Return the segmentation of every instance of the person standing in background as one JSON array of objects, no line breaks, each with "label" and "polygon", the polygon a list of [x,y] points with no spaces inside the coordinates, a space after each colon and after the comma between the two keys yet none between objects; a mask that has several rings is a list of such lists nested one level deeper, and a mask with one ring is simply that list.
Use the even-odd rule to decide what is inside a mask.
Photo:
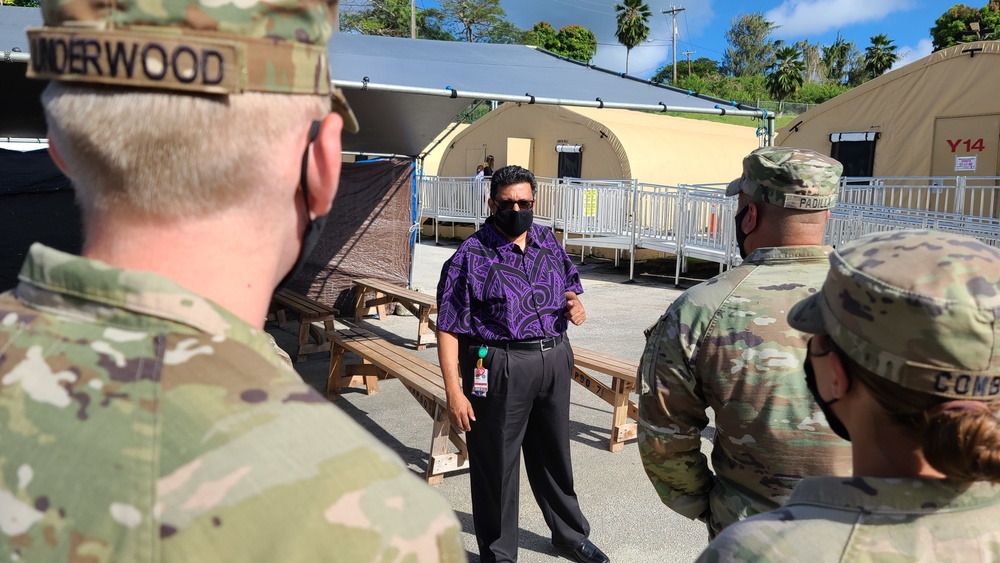
[{"label": "person standing in background", "polygon": [[[801,366],[806,354],[806,335],[789,327],[784,316],[794,303],[818,290],[826,275],[828,247],[822,246],[825,226],[835,201],[842,166],[835,160],[812,151],[782,147],[766,147],[754,151],[743,160],[744,174],[729,185],[726,195],[739,197],[734,232],[744,263],[684,292],[650,330],[640,364],[638,433],[639,449],[645,471],[664,504],[680,514],[706,523],[711,538],[736,521],[780,506],[801,478],[810,475],[847,475],[850,471],[849,445],[831,431],[805,385]],[[713,473],[701,451],[701,432],[708,426],[708,407],[715,413],[715,434],[712,447]]]},{"label": "person standing in background", "polygon": [[819,563],[847,561],[1000,561],[1000,349],[1000,251],[968,236],[929,231],[899,231],[873,234],[848,243],[831,253],[829,274],[820,291],[796,304],[787,315],[791,326],[812,335],[804,365],[807,386],[837,434],[851,443],[854,477],[807,477],[801,481],[783,507],[732,525],[710,544],[700,562],[809,561]]},{"label": "person standing in background", "polygon": [[342,129],[357,132],[358,124],[341,92],[331,87],[328,46],[338,1],[289,0],[280,4],[164,0],[153,3],[41,1],[45,27],[28,30],[31,56],[29,75],[50,81],[42,96],[52,158],[72,181],[84,220],[83,256],[69,255],[37,244],[31,247],[15,288],[0,297],[0,561],[243,561],[465,561],[458,521],[445,501],[407,469],[398,457],[305,383],[262,329],[272,292],[296,273],[321,234],[340,181]]},{"label": "person standing in background", "polygon": [[585,563],[606,563],[609,558],[588,539],[591,527],[582,513],[574,488],[569,439],[569,403],[574,356],[566,333],[567,323],[582,324],[587,316],[578,296],[583,291],[577,270],[550,230],[532,222],[537,185],[533,173],[515,165],[499,169],[492,177],[489,206],[493,213],[482,228],[467,239],[444,265],[437,291],[439,357],[452,424],[467,432],[473,517],[481,562],[516,562],[518,549],[519,475],[522,448],[530,486],[552,535],[552,544],[570,557]]}]

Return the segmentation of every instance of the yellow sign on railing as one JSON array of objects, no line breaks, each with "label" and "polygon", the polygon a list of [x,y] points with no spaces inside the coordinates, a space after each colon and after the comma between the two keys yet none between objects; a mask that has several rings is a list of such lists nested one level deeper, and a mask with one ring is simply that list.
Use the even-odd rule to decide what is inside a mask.
[{"label": "yellow sign on railing", "polygon": [[585,198],[584,205],[584,216],[589,217],[595,217],[596,213],[598,194],[597,189],[588,189],[584,191]]}]

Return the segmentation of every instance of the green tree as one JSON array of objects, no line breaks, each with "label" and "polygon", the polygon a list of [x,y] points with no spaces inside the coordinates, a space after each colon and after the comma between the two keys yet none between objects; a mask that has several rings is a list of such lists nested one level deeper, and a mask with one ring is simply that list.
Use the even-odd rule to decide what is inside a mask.
[{"label": "green tree", "polygon": [[40,5],[38,0],[4,0],[2,4],[23,7],[37,7]]},{"label": "green tree", "polygon": [[[340,20],[341,31],[373,35],[400,37],[411,37],[411,6],[409,0],[371,0],[369,8],[342,13]],[[440,11],[433,9],[418,9],[416,14],[417,24],[417,37],[425,39],[454,40],[453,36],[442,28]]]},{"label": "green tree", "polygon": [[847,91],[849,87],[845,85],[827,82],[828,83],[807,83],[800,88],[798,92],[791,97],[790,101],[809,104],[821,104]]},{"label": "green tree", "polygon": [[827,80],[839,84],[845,84],[848,79],[848,64],[851,53],[854,49],[854,43],[846,41],[838,30],[835,41],[829,46],[822,47],[822,54],[821,58],[826,74]]},{"label": "green tree", "polygon": [[[488,42],[493,39],[501,38],[507,43],[515,27],[506,20],[506,12],[500,5],[500,0],[441,0],[440,5],[445,21],[454,28],[455,35],[465,42]],[[498,31],[492,29],[500,25]]]},{"label": "green tree", "polygon": [[[991,0],[987,5],[978,10],[964,4],[958,4],[950,8],[939,17],[930,31],[935,51],[956,45],[963,42],[982,40],[1000,39],[1000,3],[995,0]],[[972,29],[978,27],[979,31]]]},{"label": "green tree", "polygon": [[532,44],[547,50],[555,52],[559,49],[559,43],[557,31],[547,21],[541,21],[534,24],[530,32],[528,43]]},{"label": "green tree", "polygon": [[864,66],[867,77],[872,79],[882,75],[888,70],[899,60],[900,56],[897,52],[897,46],[893,44],[893,40],[889,39],[887,35],[883,34],[879,34],[870,38],[871,42],[870,46],[866,48],[864,58]]},{"label": "green tree", "polygon": [[804,75],[806,83],[823,82],[826,78],[826,72],[821,55],[821,46],[818,42],[813,44],[806,39],[798,42],[794,45],[802,54],[802,59],[806,69]]},{"label": "green tree", "polygon": [[730,29],[726,33],[728,45],[725,53],[722,65],[724,73],[734,76],[761,75],[775,63],[775,56],[776,44],[770,37],[772,32],[779,27],[765,19],[762,11],[750,14],[741,14],[732,20]]},{"label": "green tree", "polygon": [[[706,57],[701,57],[690,62],[690,75],[688,71],[687,62],[678,62],[679,68],[678,79],[685,78],[689,76],[707,77],[719,74],[719,62]],[[660,68],[651,80],[654,82],[664,83],[668,82],[673,75],[673,64],[666,64]]]},{"label": "green tree", "polygon": [[477,42],[501,44],[524,44],[529,40],[530,33],[521,29],[514,24],[507,20],[502,20],[485,29],[482,35],[477,38]]},{"label": "green tree", "polygon": [[595,54],[597,49],[597,41],[596,37],[592,31],[580,25],[568,25],[559,30],[557,37],[559,45],[558,53],[569,58],[583,62],[589,62]]},{"label": "green tree", "polygon": [[849,53],[847,59],[847,65],[846,70],[847,80],[846,84],[851,87],[855,87],[865,82],[868,78],[867,71],[865,70],[864,57],[863,53],[852,45],[852,48]]},{"label": "green tree", "polygon": [[629,58],[631,49],[642,43],[648,38],[650,31],[648,24],[651,16],[650,7],[641,0],[624,0],[624,4],[618,4],[614,6],[616,12],[617,24],[615,35],[619,43],[626,47],[626,60],[625,73],[628,74]]},{"label": "green tree", "polygon": [[803,86],[806,69],[806,64],[801,60],[802,54],[796,47],[783,47],[775,53],[776,63],[770,68],[766,78],[766,86],[771,95],[780,102],[797,92]]}]

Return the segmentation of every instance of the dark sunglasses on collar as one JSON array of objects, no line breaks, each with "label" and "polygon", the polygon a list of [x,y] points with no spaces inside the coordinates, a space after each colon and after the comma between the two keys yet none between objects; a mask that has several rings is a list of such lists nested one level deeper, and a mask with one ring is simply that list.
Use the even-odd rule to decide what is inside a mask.
[{"label": "dark sunglasses on collar", "polygon": [[515,204],[519,207],[520,210],[532,210],[535,202],[533,198],[532,200],[494,200],[499,210],[512,210]]}]

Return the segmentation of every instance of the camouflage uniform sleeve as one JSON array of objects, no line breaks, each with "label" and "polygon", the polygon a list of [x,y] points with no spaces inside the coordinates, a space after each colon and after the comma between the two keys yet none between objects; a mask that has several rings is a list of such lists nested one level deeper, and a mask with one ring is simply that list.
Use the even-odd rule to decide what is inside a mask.
[{"label": "camouflage uniform sleeve", "polygon": [[692,367],[698,339],[692,332],[691,323],[684,321],[691,307],[688,300],[683,295],[669,309],[656,325],[647,331],[647,341],[639,369],[640,382],[638,427],[639,449],[645,471],[664,504],[685,517],[704,519],[709,509],[708,497],[715,480],[701,451],[700,433],[708,425],[707,406],[700,381],[696,378]]}]

